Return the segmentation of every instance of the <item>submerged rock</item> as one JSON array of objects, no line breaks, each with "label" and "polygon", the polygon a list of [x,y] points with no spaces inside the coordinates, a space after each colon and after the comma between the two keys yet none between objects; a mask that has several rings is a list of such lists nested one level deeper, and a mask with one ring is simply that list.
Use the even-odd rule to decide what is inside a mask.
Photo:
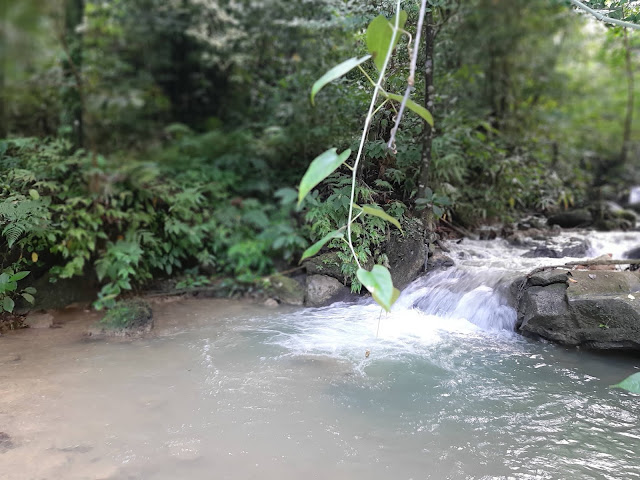
[{"label": "submerged rock", "polygon": [[341,282],[334,278],[324,275],[309,275],[306,280],[306,299],[305,304],[312,307],[322,306],[333,302],[338,297],[342,297],[347,295],[350,291]]},{"label": "submerged rock", "polygon": [[14,448],[14,444],[10,436],[4,432],[0,432],[0,454],[4,453],[9,450],[13,448]]},{"label": "submerged rock", "polygon": [[640,350],[640,274],[632,272],[606,271],[580,271],[552,270],[533,275],[527,279],[518,296],[516,330],[525,335],[540,337],[565,345],[604,350],[620,349],[625,350]]},{"label": "submerged rock", "polygon": [[428,258],[427,263],[427,271],[438,269],[446,269],[451,267],[455,265],[454,260],[449,257],[439,250],[436,250],[433,255]]},{"label": "submerged rock", "polygon": [[25,326],[36,329],[41,328],[49,328],[53,327],[54,317],[52,314],[44,312],[30,312],[25,318],[23,322]]},{"label": "submerged rock", "polygon": [[583,257],[588,253],[590,246],[586,240],[572,238],[569,244],[559,245],[550,244],[538,246],[522,255],[524,258],[546,258]]},{"label": "submerged rock", "polygon": [[97,323],[90,327],[85,336],[95,339],[100,339],[110,337],[125,337],[134,338],[141,337],[149,333],[153,327],[153,316],[151,307],[146,301],[139,299],[120,301],[116,306],[106,312],[103,318]]}]

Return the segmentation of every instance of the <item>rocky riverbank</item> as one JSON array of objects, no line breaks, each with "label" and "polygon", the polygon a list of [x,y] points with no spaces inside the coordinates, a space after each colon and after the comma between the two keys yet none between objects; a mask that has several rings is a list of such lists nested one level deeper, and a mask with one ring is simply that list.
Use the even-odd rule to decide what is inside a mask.
[{"label": "rocky riverbank", "polygon": [[576,270],[554,269],[536,273],[514,283],[517,299],[517,316],[516,330],[523,335],[541,338],[565,345],[603,350],[631,350],[640,351],[640,273],[628,271],[598,270]]}]

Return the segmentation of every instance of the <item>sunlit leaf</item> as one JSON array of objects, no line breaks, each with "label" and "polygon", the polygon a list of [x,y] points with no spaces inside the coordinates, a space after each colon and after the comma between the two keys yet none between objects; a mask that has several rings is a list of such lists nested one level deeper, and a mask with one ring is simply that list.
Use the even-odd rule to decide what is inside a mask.
[{"label": "sunlit leaf", "polygon": [[348,149],[338,155],[336,147],[326,151],[314,159],[307,170],[301,181],[298,196],[298,206],[308,193],[317,185],[337,169],[340,165],[346,161],[352,151]]},{"label": "sunlit leaf", "polygon": [[361,206],[354,204],[354,207],[363,211],[367,215],[375,216],[383,219],[391,223],[395,226],[402,231],[401,225],[397,219],[391,216],[379,207],[374,205],[369,205]]},{"label": "sunlit leaf", "polygon": [[[371,21],[366,32],[366,41],[367,47],[374,60],[374,62],[378,70],[382,70],[383,65],[389,49],[395,48],[401,36],[399,31],[392,46],[391,42],[395,20],[395,15],[391,20],[387,20],[383,15],[379,15]],[[407,13],[404,11],[400,11],[399,28],[402,29],[407,21]]]},{"label": "sunlit leaf", "polygon": [[30,189],[28,192],[30,196],[33,200],[38,200],[40,197],[39,193],[34,189]]},{"label": "sunlit leaf", "polygon": [[381,265],[375,265],[370,272],[362,268],[358,268],[357,275],[358,279],[372,295],[373,299],[388,312],[393,304],[398,299],[400,292],[398,289],[394,288],[390,272],[387,268]]},{"label": "sunlit leaf", "polygon": [[314,244],[307,249],[306,249],[301,258],[300,261],[301,262],[307,258],[311,257],[318,253],[321,249],[326,244],[333,239],[339,238],[343,238],[344,234],[343,229],[339,229],[331,232]]},{"label": "sunlit leaf", "polygon": [[626,379],[619,383],[611,386],[611,388],[620,388],[635,394],[640,394],[640,372],[638,372],[626,378]]},{"label": "sunlit leaf", "polygon": [[325,86],[329,83],[341,77],[359,65],[371,58],[371,55],[367,55],[359,59],[356,57],[351,58],[334,67],[328,71],[313,84],[311,91],[311,102],[313,106],[316,94]]},{"label": "sunlit leaf", "polygon": [[[418,104],[409,98],[406,103],[406,107],[413,111],[421,117],[432,127],[434,126],[433,118],[430,112],[424,107]],[[388,93],[386,96],[391,99],[400,103],[402,102],[403,98],[401,95]]]}]

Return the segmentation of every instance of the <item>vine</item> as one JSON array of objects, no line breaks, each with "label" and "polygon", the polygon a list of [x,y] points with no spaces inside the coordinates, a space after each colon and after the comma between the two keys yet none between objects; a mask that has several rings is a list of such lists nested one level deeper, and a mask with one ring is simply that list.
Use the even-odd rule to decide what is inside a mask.
[{"label": "vine", "polygon": [[[374,89],[364,125],[357,153],[352,166],[347,163],[352,151],[348,149],[339,154],[336,148],[331,148],[314,159],[300,182],[298,200],[300,205],[308,193],[342,165],[348,166],[352,174],[349,210],[346,225],[330,233],[310,247],[303,253],[301,261],[316,254],[332,239],[341,239],[347,243],[358,268],[356,275],[378,304],[388,311],[400,295],[399,290],[394,287],[389,269],[382,265],[375,265],[370,271],[363,268],[353,245],[352,224],[363,215],[376,216],[389,222],[402,231],[400,223],[376,205],[365,205],[361,206],[356,203],[356,189],[358,169],[362,158],[364,147],[372,121],[376,113],[388,102],[396,102],[400,104],[399,110],[392,106],[396,112],[395,124],[388,145],[391,150],[395,150],[395,135],[406,107],[416,113],[433,127],[433,119],[428,110],[409,99],[413,87],[420,30],[426,9],[426,0],[422,0],[418,31],[413,50],[411,36],[403,29],[407,19],[407,13],[401,9],[401,0],[397,0],[393,24],[381,14],[370,22],[366,32],[366,43],[370,54],[360,58],[354,57],[332,68],[313,84],[311,91],[311,101],[313,105],[317,93],[327,84],[343,76],[357,66],[372,85]],[[386,70],[402,32],[409,36],[409,48],[412,56],[407,88],[404,95],[389,93],[383,88]],[[375,83],[360,65],[372,59],[379,73]],[[380,93],[386,99],[376,107]],[[353,210],[359,210],[355,216]]]}]

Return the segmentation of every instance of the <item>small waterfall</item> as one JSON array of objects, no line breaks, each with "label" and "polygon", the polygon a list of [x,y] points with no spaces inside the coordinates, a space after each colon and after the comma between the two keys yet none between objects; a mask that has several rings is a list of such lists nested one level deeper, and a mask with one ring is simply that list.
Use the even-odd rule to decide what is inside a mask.
[{"label": "small waterfall", "polygon": [[635,186],[631,188],[630,193],[629,200],[629,204],[632,205],[640,204],[640,186]]},{"label": "small waterfall", "polygon": [[478,271],[474,272],[456,268],[443,271],[437,271],[419,279],[407,288],[398,302],[397,309],[415,308],[427,315],[438,317],[443,320],[463,319],[484,330],[513,330],[516,319],[516,313],[509,294],[509,287],[516,275],[498,270]]}]

